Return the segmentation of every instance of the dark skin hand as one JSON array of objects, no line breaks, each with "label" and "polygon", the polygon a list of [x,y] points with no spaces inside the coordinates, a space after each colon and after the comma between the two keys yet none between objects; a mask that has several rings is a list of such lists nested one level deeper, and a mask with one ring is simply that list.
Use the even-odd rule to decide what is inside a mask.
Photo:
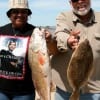
[{"label": "dark skin hand", "polygon": [[49,52],[50,55],[54,55],[58,53],[57,44],[57,42],[53,39],[52,38],[51,33],[47,30],[45,30],[45,36],[47,44],[47,45]]}]

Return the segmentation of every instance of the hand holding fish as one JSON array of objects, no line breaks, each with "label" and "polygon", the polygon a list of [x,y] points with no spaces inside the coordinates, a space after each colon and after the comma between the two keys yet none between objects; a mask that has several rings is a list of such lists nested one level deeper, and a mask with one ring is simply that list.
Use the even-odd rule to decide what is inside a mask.
[{"label": "hand holding fish", "polygon": [[44,31],[46,42],[50,42],[52,40],[52,36],[50,32],[47,30]]},{"label": "hand holding fish", "polygon": [[72,31],[71,30],[70,35],[67,41],[68,46],[72,49],[75,49],[78,45],[79,40],[79,36],[78,36],[80,32],[81,31]]},{"label": "hand holding fish", "polygon": [[52,39],[52,33],[49,31],[45,29],[44,32],[46,41],[49,54],[50,55],[54,55],[58,53],[57,44],[57,43],[53,37]]}]

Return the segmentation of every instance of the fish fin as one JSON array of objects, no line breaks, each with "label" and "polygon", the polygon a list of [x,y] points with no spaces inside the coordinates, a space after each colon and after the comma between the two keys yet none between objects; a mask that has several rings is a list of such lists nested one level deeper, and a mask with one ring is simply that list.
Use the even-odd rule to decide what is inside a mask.
[{"label": "fish fin", "polygon": [[75,91],[73,91],[69,99],[70,100],[79,100],[79,96],[80,92],[77,88]]}]

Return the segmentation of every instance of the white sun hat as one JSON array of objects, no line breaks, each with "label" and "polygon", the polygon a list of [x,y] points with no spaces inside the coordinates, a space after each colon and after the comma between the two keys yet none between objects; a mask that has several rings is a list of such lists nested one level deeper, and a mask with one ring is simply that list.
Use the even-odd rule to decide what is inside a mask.
[{"label": "white sun hat", "polygon": [[28,4],[28,0],[9,0],[9,10],[7,11],[7,15],[9,18],[11,11],[11,10],[16,9],[27,9],[28,11],[28,15],[31,15],[32,13],[30,9],[29,8]]}]

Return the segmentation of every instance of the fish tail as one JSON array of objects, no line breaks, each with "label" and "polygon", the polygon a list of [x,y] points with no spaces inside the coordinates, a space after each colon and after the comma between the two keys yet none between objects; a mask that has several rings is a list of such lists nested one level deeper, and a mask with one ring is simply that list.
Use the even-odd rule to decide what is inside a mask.
[{"label": "fish tail", "polygon": [[79,100],[79,96],[80,92],[77,88],[77,90],[73,91],[69,99],[70,100]]}]

